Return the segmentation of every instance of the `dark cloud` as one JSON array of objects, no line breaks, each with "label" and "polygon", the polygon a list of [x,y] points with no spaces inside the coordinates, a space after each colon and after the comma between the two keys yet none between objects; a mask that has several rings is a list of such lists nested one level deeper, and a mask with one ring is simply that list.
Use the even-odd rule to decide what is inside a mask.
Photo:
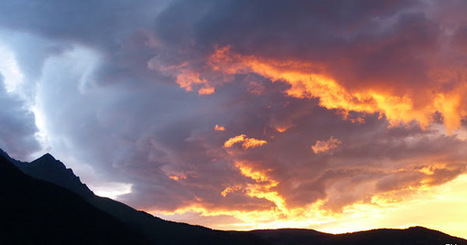
[{"label": "dark cloud", "polygon": [[[462,79],[453,71],[462,69],[463,55],[454,55],[457,49],[455,45],[449,45],[451,39],[457,39],[450,33],[462,30],[462,25],[449,24],[459,18],[437,17],[436,7],[427,2],[407,1],[382,1],[365,4],[351,1],[345,3],[330,1],[292,4],[279,1],[273,1],[266,3],[259,1],[248,2],[236,1],[202,1],[197,5],[183,1],[177,1],[157,17],[155,30],[162,42],[175,51],[180,60],[175,60],[162,56],[158,57],[172,65],[182,64],[201,73],[200,77],[215,87],[219,87],[218,77],[213,77],[201,63],[217,48],[229,46],[233,53],[266,59],[307,62],[316,67],[307,71],[328,75],[349,91],[356,91],[364,89],[411,99],[415,109],[424,110],[436,100],[438,93],[453,93],[457,90],[464,90]],[[454,115],[445,115],[445,119],[449,127],[457,127],[459,119]],[[449,11],[461,6],[450,3]],[[441,80],[450,80],[449,87]],[[190,11],[198,7],[201,11]],[[462,110],[458,114],[465,114]]]},{"label": "dark cloud", "polygon": [[46,37],[68,41],[77,42],[82,42],[94,46],[96,45],[103,49],[115,49],[126,36],[132,33],[139,28],[143,28],[149,24],[165,3],[164,1],[140,1],[136,3],[131,3],[127,1],[102,1],[98,2],[92,1],[68,1],[48,0],[40,3],[33,3],[26,1],[6,1],[2,2],[1,15],[0,23],[7,28],[19,31],[31,32]]}]

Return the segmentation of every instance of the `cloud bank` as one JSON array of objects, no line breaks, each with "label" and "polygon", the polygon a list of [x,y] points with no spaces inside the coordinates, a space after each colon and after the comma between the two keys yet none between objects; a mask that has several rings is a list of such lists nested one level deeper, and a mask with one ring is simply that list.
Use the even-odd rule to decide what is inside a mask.
[{"label": "cloud bank", "polygon": [[98,188],[108,182],[119,183],[132,191],[117,198],[133,206],[170,218],[223,228],[249,228],[259,224],[304,226],[312,221],[343,214],[361,204],[377,209],[396,203],[403,203],[459,177],[466,172],[467,91],[466,70],[467,5],[460,1],[286,1],[141,1],[134,3],[123,1],[51,1],[37,3],[22,1],[3,1],[0,5],[0,32],[3,47],[12,53],[24,80],[14,96],[0,89],[2,128],[0,146],[22,160],[46,150],[72,165],[85,181]]}]

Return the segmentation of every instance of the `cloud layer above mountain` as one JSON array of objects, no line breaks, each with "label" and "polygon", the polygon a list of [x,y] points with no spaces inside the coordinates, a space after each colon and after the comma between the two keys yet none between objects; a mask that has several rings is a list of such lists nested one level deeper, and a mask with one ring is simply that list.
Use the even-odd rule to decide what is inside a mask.
[{"label": "cloud layer above mountain", "polygon": [[43,151],[49,151],[75,169],[85,180],[97,188],[109,182],[131,185],[131,192],[119,197],[123,202],[159,215],[216,227],[243,228],[242,224],[272,224],[291,221],[304,222],[342,214],[359,204],[378,209],[392,203],[403,203],[455,179],[466,172],[467,146],[467,41],[467,3],[455,0],[441,1],[246,1],[241,0],[165,1],[65,1],[52,0],[39,2],[21,1],[1,1],[0,7],[0,53],[5,61],[7,55],[12,62],[0,67],[5,86],[0,89],[1,112],[0,147],[25,160]]}]

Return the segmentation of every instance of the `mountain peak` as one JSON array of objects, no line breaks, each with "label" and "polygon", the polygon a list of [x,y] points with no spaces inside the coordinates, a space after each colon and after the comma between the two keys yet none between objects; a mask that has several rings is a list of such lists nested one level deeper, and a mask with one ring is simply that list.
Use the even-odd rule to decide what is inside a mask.
[{"label": "mountain peak", "polygon": [[37,159],[37,160],[41,159],[45,160],[49,160],[50,162],[50,160],[55,161],[56,159],[49,153],[45,153],[44,155]]},{"label": "mountain peak", "polygon": [[92,192],[86,185],[81,182],[79,177],[74,174],[72,170],[67,168],[62,162],[54,158],[49,152],[28,164],[22,164],[18,167],[25,173],[36,178],[48,181],[61,186],[69,189],[82,196],[92,195]]},{"label": "mountain peak", "polygon": [[60,161],[54,158],[50,153],[47,153],[45,154],[39,158],[31,162],[31,165],[34,166],[45,166],[55,168],[66,169],[66,166]]}]

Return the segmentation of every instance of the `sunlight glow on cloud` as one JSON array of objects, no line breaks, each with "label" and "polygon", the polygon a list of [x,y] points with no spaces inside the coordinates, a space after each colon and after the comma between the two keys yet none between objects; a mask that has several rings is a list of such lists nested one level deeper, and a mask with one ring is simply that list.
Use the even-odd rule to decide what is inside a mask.
[{"label": "sunlight glow on cloud", "polygon": [[107,183],[101,184],[93,189],[93,190],[96,195],[110,198],[114,199],[118,198],[118,196],[126,194],[131,193],[132,185],[128,183],[108,182]]},{"label": "sunlight glow on cloud", "polygon": [[182,175],[180,176],[172,175],[170,176],[169,177],[169,178],[176,181],[183,180],[187,179],[187,177]]},{"label": "sunlight glow on cloud", "polygon": [[[187,213],[192,212],[198,216],[222,218],[223,215],[238,217],[241,222],[225,225],[214,226],[214,228],[225,229],[236,229],[245,230],[289,227],[296,228],[310,228],[319,230],[324,232],[337,233],[349,232],[370,229],[382,223],[386,223],[388,228],[405,228],[411,225],[418,225],[421,220],[431,227],[442,230],[449,230],[460,236],[467,236],[462,224],[462,218],[467,214],[457,207],[467,204],[465,193],[467,182],[467,175],[463,175],[448,184],[431,189],[420,190],[410,196],[404,196],[402,200],[395,202],[388,201],[383,197],[377,198],[371,203],[357,203],[347,207],[341,213],[330,213],[319,209],[320,202],[303,208],[288,210],[287,215],[283,215],[279,210],[269,210],[250,212],[230,210],[209,210],[200,206],[192,206],[172,212],[155,211],[151,213],[167,218],[173,217],[178,213]],[[440,223],[438,218],[433,213],[441,215],[446,222]],[[196,219],[183,221],[195,222]]]},{"label": "sunlight glow on cloud", "polygon": [[279,212],[283,213],[288,211],[286,207],[285,201],[277,192],[270,190],[280,183],[268,177],[267,172],[269,171],[263,171],[255,170],[245,162],[237,162],[235,165],[241,172],[242,175],[251,179],[255,180],[256,184],[247,184],[245,189],[247,195],[252,197],[263,198],[270,201],[274,203],[275,206]]},{"label": "sunlight glow on cloud", "polygon": [[23,83],[23,75],[20,70],[17,63],[13,53],[5,47],[0,44],[0,74],[2,74],[4,78],[4,81],[7,92],[11,93],[12,92],[17,92],[18,87]]},{"label": "sunlight glow on cloud", "polygon": [[229,139],[224,143],[224,147],[227,148],[229,148],[238,143],[242,143],[242,147],[245,149],[247,149],[259,147],[265,144],[267,144],[267,141],[253,138],[246,138],[246,134],[242,134]]},{"label": "sunlight glow on cloud", "polygon": [[368,113],[379,113],[385,116],[393,126],[403,123],[409,123],[416,120],[422,127],[427,127],[436,112],[444,116],[444,121],[449,131],[460,128],[461,118],[467,116],[467,111],[461,107],[463,95],[467,93],[467,85],[463,82],[450,91],[443,93],[437,93],[431,94],[423,93],[423,97],[429,95],[431,100],[424,99],[427,104],[414,106],[418,98],[408,95],[395,95],[390,92],[371,86],[361,90],[350,90],[344,87],[328,75],[322,74],[322,65],[301,62],[292,60],[288,61],[271,60],[253,56],[246,56],[233,53],[230,46],[217,48],[208,61],[214,70],[229,74],[243,74],[252,72],[272,80],[286,82],[292,86],[285,92],[290,96],[300,98],[320,98],[320,105],[328,109],[337,109]]},{"label": "sunlight glow on cloud", "polygon": [[214,129],[216,130],[214,131],[225,131],[225,127],[221,126],[220,126],[216,124]]},{"label": "sunlight glow on cloud", "polygon": [[209,85],[206,79],[201,79],[199,74],[188,70],[183,70],[181,74],[177,76],[176,82],[181,86],[179,87],[186,89],[186,91],[191,91],[193,90],[193,86],[200,85],[200,87],[197,94],[204,95],[210,94],[214,93],[214,88]]}]

